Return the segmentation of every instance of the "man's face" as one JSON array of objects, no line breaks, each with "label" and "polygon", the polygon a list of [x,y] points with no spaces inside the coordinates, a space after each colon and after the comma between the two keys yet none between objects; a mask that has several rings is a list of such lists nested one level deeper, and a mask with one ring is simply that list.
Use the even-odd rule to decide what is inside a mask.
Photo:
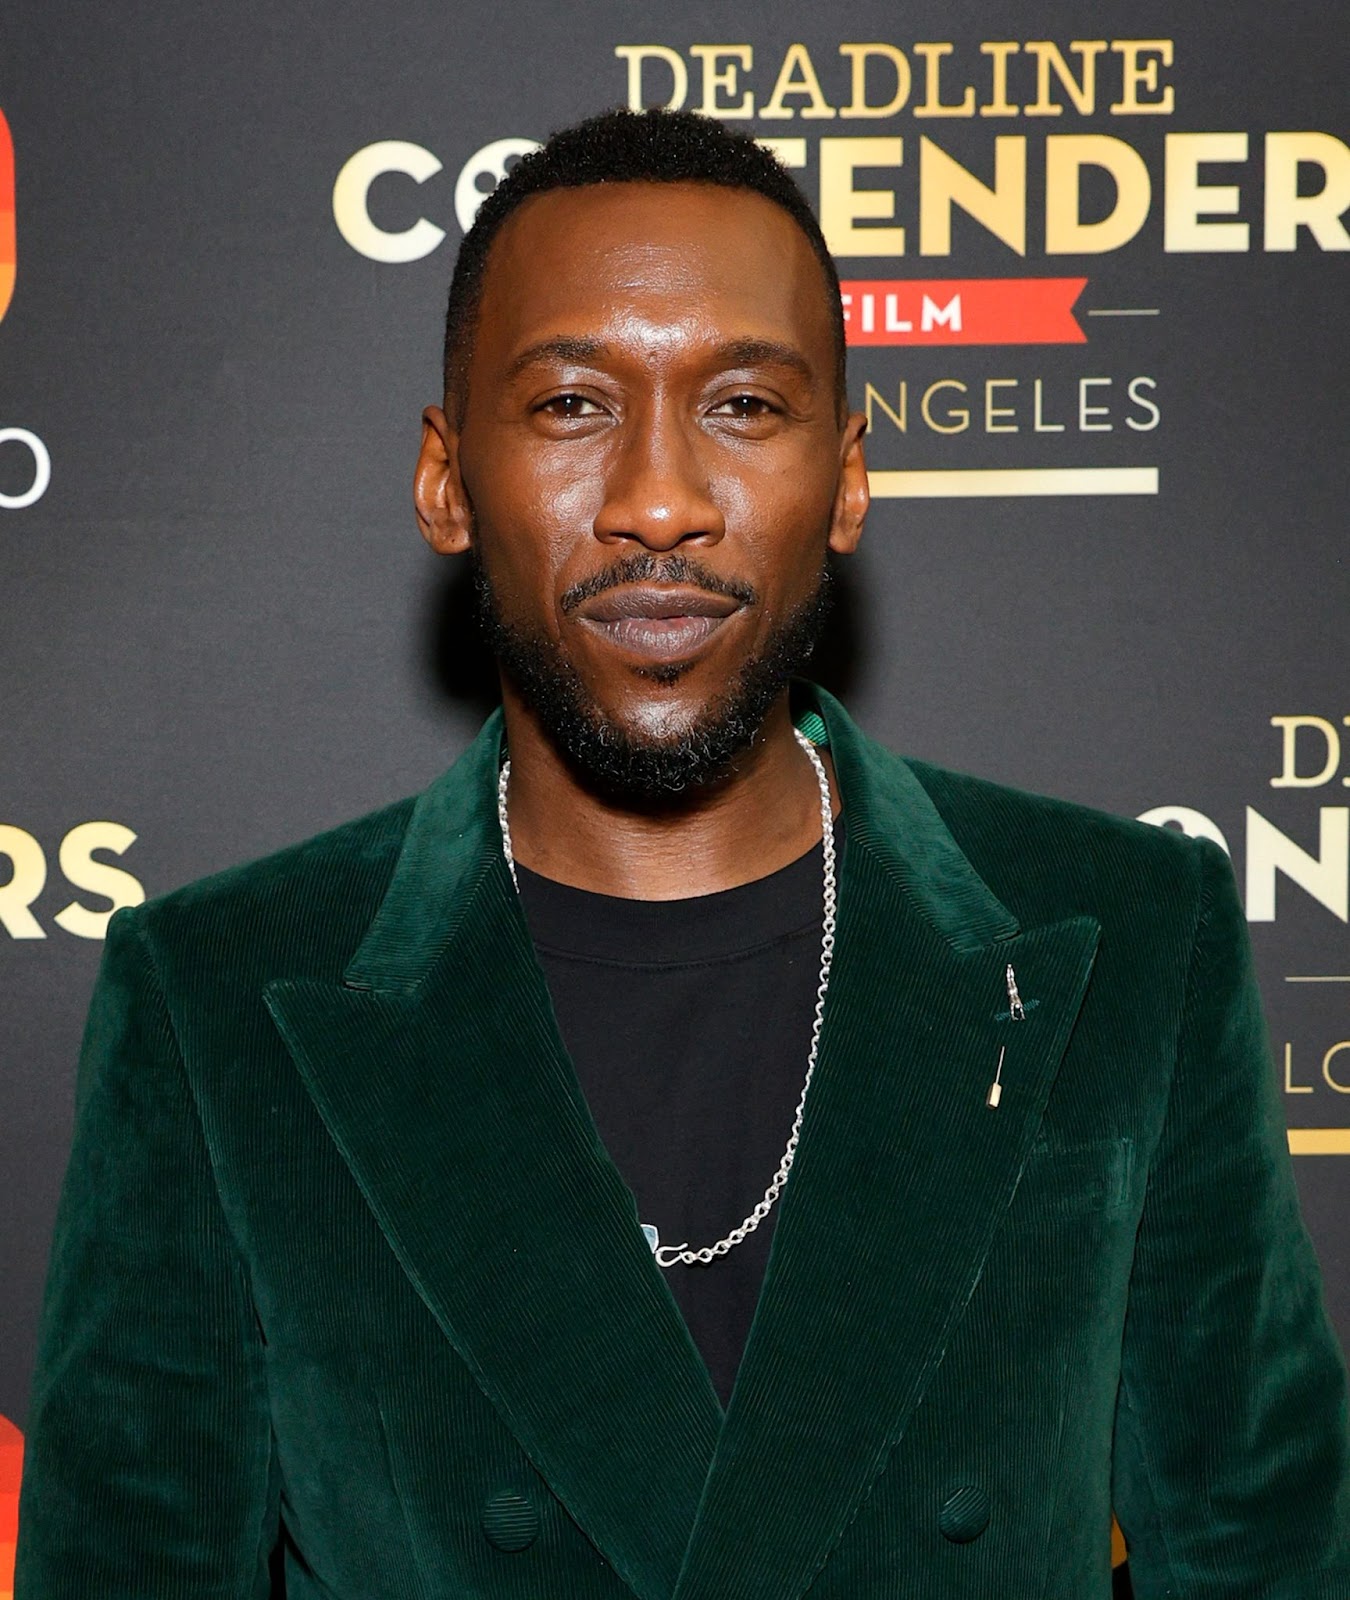
[{"label": "man's face", "polygon": [[[747,678],[768,673],[808,622],[828,550],[853,550],[867,505],[860,417],[840,418],[831,320],[819,262],[793,219],[758,193],[703,185],[623,183],[555,191],[530,198],[510,217],[490,249],[460,428],[430,411],[416,488],[423,530],[437,549],[476,551],[509,681],[541,669],[565,682],[567,699],[609,737],[642,745],[668,746],[709,727]],[[525,651],[524,671],[513,673],[513,644]]]}]

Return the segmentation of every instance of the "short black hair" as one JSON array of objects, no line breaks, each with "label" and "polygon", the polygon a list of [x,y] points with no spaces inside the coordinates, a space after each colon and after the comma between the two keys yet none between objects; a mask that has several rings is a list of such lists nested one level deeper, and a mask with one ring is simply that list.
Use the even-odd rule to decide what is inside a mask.
[{"label": "short black hair", "polygon": [[652,109],[640,112],[616,108],[554,133],[541,148],[524,156],[485,198],[458,252],[450,288],[445,327],[444,388],[462,419],[467,393],[467,367],[490,248],[506,219],[531,195],[610,182],[701,183],[756,192],[781,207],[801,228],[822,268],[835,346],[836,388],[840,412],[846,409],[846,347],[838,273],[818,222],[798,185],[777,158],[747,135],[700,114]]}]

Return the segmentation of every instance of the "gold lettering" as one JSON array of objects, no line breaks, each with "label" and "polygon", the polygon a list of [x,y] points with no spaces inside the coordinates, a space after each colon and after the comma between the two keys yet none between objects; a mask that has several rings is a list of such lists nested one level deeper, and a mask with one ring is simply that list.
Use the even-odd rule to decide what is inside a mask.
[{"label": "gold lettering", "polygon": [[1019,383],[1018,379],[999,379],[989,378],[985,384],[985,431],[991,434],[995,433],[1012,434],[1020,432],[1020,427],[1015,421],[1010,425],[995,421],[996,418],[1015,418],[1016,414],[1014,407],[994,406],[994,390],[1001,388],[1017,389]]},{"label": "gold lettering", "polygon": [[703,98],[698,110],[700,114],[727,120],[749,119],[754,116],[753,94],[747,90],[736,103],[724,103],[717,98],[720,90],[731,96],[736,93],[738,72],[749,72],[753,64],[753,51],[751,45],[696,45],[690,45],[690,54],[702,61]]},{"label": "gold lettering", "polygon": [[95,821],[76,826],[67,833],[60,846],[59,859],[62,872],[72,886],[108,900],[110,904],[106,910],[93,911],[74,901],[55,914],[54,921],[67,932],[86,939],[102,939],[113,912],[121,907],[139,905],[145,900],[144,887],[130,872],[95,859],[94,851],[101,850],[121,855],[138,837],[131,829],[115,822]]},{"label": "gold lettering", "polygon": [[864,405],[869,433],[873,426],[873,405],[879,407],[899,432],[903,434],[907,432],[907,381],[899,380],[897,399],[898,411],[892,408],[879,391],[869,381],[865,384]]},{"label": "gold lettering", "polygon": [[1311,1085],[1296,1085],[1292,1080],[1292,1043],[1286,1042],[1284,1048],[1284,1066],[1285,1088],[1286,1094],[1312,1094],[1315,1088]]},{"label": "gold lettering", "polygon": [[0,824],[0,855],[8,856],[13,872],[8,882],[0,886],[0,924],[13,939],[42,939],[47,936],[29,908],[40,897],[46,881],[47,871],[45,855],[39,842],[25,830],[12,825]]},{"label": "gold lettering", "polygon": [[788,94],[806,96],[808,103],[799,111],[803,119],[833,119],[837,113],[823,95],[818,77],[806,45],[800,42],[789,45],[770,99],[761,112],[761,119],[789,119],[798,113],[796,108],[784,105]]},{"label": "gold lettering", "polygon": [[1179,828],[1186,836],[1194,838],[1208,838],[1218,845],[1231,857],[1231,853],[1224,835],[1211,818],[1193,808],[1176,805],[1161,805],[1139,814],[1136,820],[1157,826]]},{"label": "gold lettering", "polygon": [[1106,49],[1106,40],[1072,41],[1069,48],[1079,56],[1081,77],[1077,79],[1057,45],[1047,39],[1026,42],[1026,50],[1036,57],[1036,100],[1024,108],[1027,116],[1061,116],[1064,106],[1050,98],[1050,75],[1052,70],[1079,114],[1089,116],[1094,115],[1096,90],[1096,63],[1098,55]]},{"label": "gold lettering", "polygon": [[680,53],[663,45],[620,45],[615,47],[615,56],[627,62],[627,99],[628,109],[639,112],[646,108],[643,96],[643,67],[646,60],[660,61],[670,70],[672,77],[672,93],[663,108],[667,110],[680,110],[687,99],[688,83],[687,67]]},{"label": "gold lettering", "polygon": [[[1316,716],[1285,715],[1271,717],[1270,724],[1282,732],[1282,772],[1269,781],[1272,788],[1309,788],[1321,786],[1330,781],[1340,765],[1341,749],[1339,731],[1333,723]],[[1324,741],[1325,757],[1323,767],[1314,775],[1299,776],[1297,769],[1297,747],[1299,730],[1304,728],[1320,733]]]},{"label": "gold lettering", "polygon": [[945,105],[941,100],[941,60],[955,51],[952,43],[915,43],[912,49],[925,60],[925,98],[922,104],[916,106],[913,113],[914,117],[974,117],[975,93],[973,86],[966,87],[959,102]]},{"label": "gold lettering", "polygon": [[979,116],[988,118],[998,116],[1017,117],[1020,113],[1019,108],[1008,101],[1007,96],[1008,59],[1021,48],[1016,42],[984,42],[979,45],[981,53],[991,58],[991,99],[979,107]]},{"label": "gold lettering", "polygon": [[1317,856],[1307,852],[1252,807],[1247,806],[1246,911],[1249,922],[1275,921],[1277,874],[1283,873],[1343,922],[1350,921],[1350,807],[1319,807],[1319,843]]},{"label": "gold lettering", "polygon": [[1140,375],[1130,380],[1126,390],[1130,401],[1145,413],[1145,420],[1137,420],[1132,417],[1126,417],[1126,426],[1134,431],[1141,432],[1154,431],[1160,424],[1160,407],[1151,399],[1138,391],[1145,387],[1156,390],[1157,384],[1151,377]]},{"label": "gold lettering", "polygon": [[920,142],[920,253],[927,256],[951,254],[952,206],[958,206],[1019,255],[1026,255],[1026,138],[1008,135],[995,139],[995,172],[993,188],[988,187],[926,136]]},{"label": "gold lettering", "polygon": [[1043,382],[1042,378],[1035,378],[1034,383],[1033,430],[1037,433],[1065,432],[1065,424],[1044,422],[1042,409],[1043,395]]},{"label": "gold lettering", "polygon": [[[903,51],[887,43],[873,42],[869,43],[844,43],[839,46],[839,53],[849,59],[851,64],[851,100],[839,112],[840,118],[886,118],[899,112],[908,101],[912,87],[912,75],[909,62]],[[866,92],[867,62],[872,59],[878,59],[889,63],[895,73],[896,87],[890,99],[882,105],[868,103]]]},{"label": "gold lettering", "polygon": [[904,255],[905,235],[904,227],[856,227],[857,221],[893,219],[895,212],[895,196],[892,190],[856,189],[853,183],[856,169],[862,167],[900,167],[903,159],[903,140],[898,137],[826,137],[820,140],[820,197],[819,214],[822,231],[832,254],[839,256]]},{"label": "gold lettering", "polygon": [[924,392],[921,402],[921,411],[925,422],[934,431],[944,434],[959,434],[969,427],[970,415],[967,409],[955,406],[947,413],[948,417],[958,419],[954,425],[945,425],[934,418],[931,411],[932,398],[941,390],[952,389],[964,395],[968,392],[966,385],[958,380],[948,379],[935,382]]},{"label": "gold lettering", "polygon": [[[1174,109],[1174,90],[1170,84],[1159,91],[1159,69],[1172,67],[1174,55],[1173,41],[1168,39],[1112,41],[1111,50],[1122,57],[1122,99],[1109,107],[1111,115],[1142,114],[1170,115]],[[1141,85],[1149,94],[1160,94],[1158,100],[1142,101],[1138,92]]]},{"label": "gold lettering", "polygon": [[1091,387],[1111,388],[1113,380],[1109,378],[1095,377],[1082,377],[1079,381],[1079,432],[1100,432],[1113,431],[1112,422],[1093,422],[1088,419],[1099,416],[1109,417],[1109,407],[1090,404],[1088,398]]},{"label": "gold lettering", "polygon": [[[1264,238],[1265,250],[1273,252],[1294,251],[1297,247],[1299,226],[1307,227],[1323,251],[1350,251],[1350,234],[1341,218],[1350,205],[1350,146],[1329,134],[1317,132],[1267,133],[1265,142],[1266,174]],[[1302,164],[1321,166],[1324,176],[1323,186],[1316,194],[1298,195],[1299,168]]]},{"label": "gold lettering", "polygon": [[1229,223],[1200,221],[1203,215],[1235,215],[1240,207],[1240,189],[1235,185],[1205,185],[1200,182],[1199,167],[1202,162],[1240,163],[1248,159],[1248,135],[1243,132],[1229,133],[1169,133],[1165,140],[1164,248],[1165,252],[1246,252],[1249,248],[1249,225],[1244,222]]},{"label": "gold lettering", "polygon": [[1350,1050],[1350,1041],[1341,1041],[1330,1047],[1324,1055],[1322,1063],[1322,1074],[1329,1087],[1340,1094],[1350,1094],[1350,1083],[1340,1081],[1331,1074],[1331,1063],[1338,1054]]},{"label": "gold lettering", "polygon": [[[1046,254],[1102,253],[1120,248],[1137,234],[1149,213],[1151,186],[1148,170],[1140,154],[1121,139],[1099,134],[1050,135],[1046,141]],[[1093,224],[1080,221],[1080,176],[1083,166],[1097,166],[1111,174],[1116,186],[1116,201],[1109,215]]]}]

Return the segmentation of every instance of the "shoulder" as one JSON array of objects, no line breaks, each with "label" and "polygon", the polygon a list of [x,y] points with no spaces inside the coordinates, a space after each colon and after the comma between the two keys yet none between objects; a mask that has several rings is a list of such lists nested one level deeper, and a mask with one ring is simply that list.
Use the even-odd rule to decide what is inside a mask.
[{"label": "shoulder", "polygon": [[1178,829],[1161,827],[1074,801],[1012,786],[913,757],[901,757],[884,750],[881,758],[903,762],[917,778],[950,826],[975,840],[985,831],[1015,827],[1019,844],[1030,845],[1041,841],[1059,854],[1069,841],[1088,850],[1107,848],[1173,863],[1191,858],[1193,842]]},{"label": "shoulder", "polygon": [[136,931],[160,964],[208,963],[216,970],[339,973],[377,909],[390,880],[416,800],[408,797],[270,854],[189,883],[133,909],[119,911],[109,925],[109,939]]},{"label": "shoulder", "polygon": [[[1117,914],[1195,918],[1209,882],[1232,874],[1226,855],[1212,842],[1068,800],[1016,788],[919,759],[903,758],[971,865],[1015,914],[1023,918],[1091,914],[1107,921]],[[872,745],[878,759],[896,761],[903,759]]]},{"label": "shoulder", "polygon": [[1192,932],[1206,895],[1233,877],[1226,853],[1210,841],[1069,800],[1023,789],[892,750],[865,733],[837,700],[812,685],[831,744],[837,741],[836,766],[851,776],[865,834],[869,834],[921,879],[931,873],[939,878],[971,869],[1024,927],[1086,914],[1106,924],[1125,916],[1140,920],[1164,918],[1178,931],[1189,919]]}]

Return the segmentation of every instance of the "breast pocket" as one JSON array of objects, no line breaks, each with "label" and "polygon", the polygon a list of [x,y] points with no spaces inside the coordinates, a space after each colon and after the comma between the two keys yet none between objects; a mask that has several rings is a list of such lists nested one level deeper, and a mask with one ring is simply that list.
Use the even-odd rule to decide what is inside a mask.
[{"label": "breast pocket", "polygon": [[1045,1226],[1072,1219],[1110,1216],[1125,1211],[1131,1203],[1135,1144],[1129,1137],[1110,1137],[1080,1142],[1037,1141],[1030,1152],[1009,1209],[1008,1220],[1014,1226]]}]

